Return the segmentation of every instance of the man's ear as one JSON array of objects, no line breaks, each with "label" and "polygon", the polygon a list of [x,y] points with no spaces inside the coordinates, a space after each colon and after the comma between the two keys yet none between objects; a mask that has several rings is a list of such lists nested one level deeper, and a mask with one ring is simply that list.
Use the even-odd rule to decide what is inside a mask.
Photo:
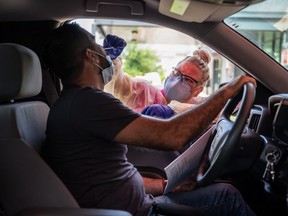
[{"label": "man's ear", "polygon": [[99,63],[99,59],[97,55],[91,50],[90,49],[86,49],[85,54],[85,58],[86,58],[93,62]]}]

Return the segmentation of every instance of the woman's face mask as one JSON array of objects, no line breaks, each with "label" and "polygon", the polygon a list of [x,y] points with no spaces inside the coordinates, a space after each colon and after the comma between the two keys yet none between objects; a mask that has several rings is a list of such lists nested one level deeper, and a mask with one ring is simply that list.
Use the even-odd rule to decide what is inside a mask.
[{"label": "woman's face mask", "polygon": [[170,76],[165,80],[164,87],[164,92],[165,96],[169,101],[174,100],[181,102],[183,102],[187,99],[188,99],[191,93],[191,88],[183,78],[184,77],[178,76]]}]

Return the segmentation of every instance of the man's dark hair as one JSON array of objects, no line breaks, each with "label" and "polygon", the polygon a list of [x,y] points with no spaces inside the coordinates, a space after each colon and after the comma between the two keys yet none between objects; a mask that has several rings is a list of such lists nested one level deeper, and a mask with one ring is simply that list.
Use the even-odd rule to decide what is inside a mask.
[{"label": "man's dark hair", "polygon": [[53,31],[46,44],[44,48],[43,59],[47,67],[55,73],[59,77],[63,80],[70,80],[74,78],[83,68],[84,64],[84,58],[85,52],[87,48],[94,50],[95,45],[95,41],[94,36],[74,22],[69,24],[65,24],[59,27]]}]

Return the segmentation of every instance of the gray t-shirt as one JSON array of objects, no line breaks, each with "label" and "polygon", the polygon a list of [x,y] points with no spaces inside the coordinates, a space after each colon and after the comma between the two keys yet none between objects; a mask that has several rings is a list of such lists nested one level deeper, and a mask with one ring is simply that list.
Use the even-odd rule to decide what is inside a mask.
[{"label": "gray t-shirt", "polygon": [[42,152],[44,158],[68,188],[71,192],[81,207],[90,208],[96,208],[117,209],[129,211],[132,215],[145,215],[153,201],[151,196],[145,194],[142,177],[134,166],[128,162],[126,157],[127,147],[126,145],[113,142],[114,137],[124,128],[140,115],[126,107],[117,99],[111,95],[92,87],[83,87],[71,86],[63,90],[58,100],[51,108],[48,119],[46,132],[47,140]]}]

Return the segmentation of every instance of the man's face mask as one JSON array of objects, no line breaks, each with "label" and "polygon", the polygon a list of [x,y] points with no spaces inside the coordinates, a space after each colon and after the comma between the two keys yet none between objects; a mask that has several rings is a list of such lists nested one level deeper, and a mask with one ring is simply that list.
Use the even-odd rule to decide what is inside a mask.
[{"label": "man's face mask", "polygon": [[170,76],[165,80],[164,87],[164,93],[166,98],[171,101],[171,100],[175,100],[180,102],[184,102],[187,98],[188,99],[191,93],[191,89],[183,77],[179,76]]},{"label": "man's face mask", "polygon": [[99,67],[102,71],[101,72],[104,84],[105,85],[112,80],[112,79],[114,72],[114,68],[113,63],[109,55],[106,56],[106,57],[99,53],[91,50],[91,51],[99,56],[103,57],[104,58],[108,61],[109,65],[108,67],[104,68],[99,65],[98,64],[94,62],[95,65]]}]

